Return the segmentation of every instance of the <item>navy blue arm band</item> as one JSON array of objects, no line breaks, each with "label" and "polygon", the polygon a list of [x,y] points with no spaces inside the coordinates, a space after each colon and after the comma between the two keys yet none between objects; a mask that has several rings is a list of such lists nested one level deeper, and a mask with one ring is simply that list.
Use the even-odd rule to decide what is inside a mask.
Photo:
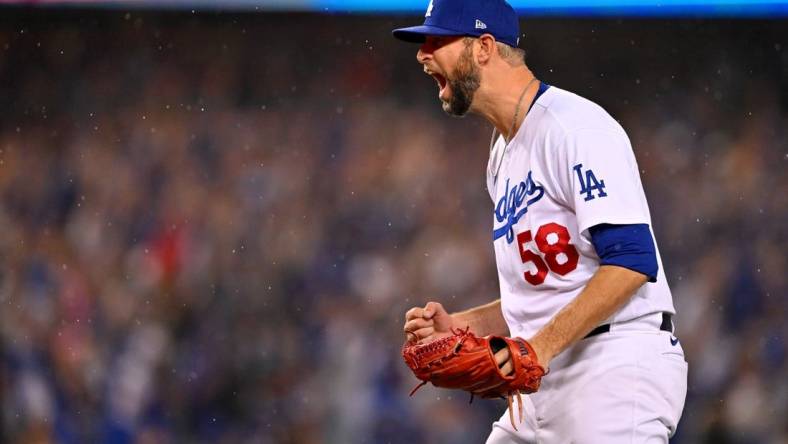
[{"label": "navy blue arm band", "polygon": [[617,265],[638,272],[647,276],[649,282],[656,282],[658,266],[654,241],[647,224],[634,224],[624,225],[600,224],[589,228],[592,242],[600,259],[600,265]]}]

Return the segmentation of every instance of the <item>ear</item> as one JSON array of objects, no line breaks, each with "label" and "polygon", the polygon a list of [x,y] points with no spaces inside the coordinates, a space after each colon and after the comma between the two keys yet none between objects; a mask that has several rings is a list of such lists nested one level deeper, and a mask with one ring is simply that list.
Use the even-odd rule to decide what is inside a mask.
[{"label": "ear", "polygon": [[490,34],[482,34],[477,40],[479,44],[479,50],[476,57],[478,65],[486,65],[491,59],[493,55],[497,50],[496,39]]}]

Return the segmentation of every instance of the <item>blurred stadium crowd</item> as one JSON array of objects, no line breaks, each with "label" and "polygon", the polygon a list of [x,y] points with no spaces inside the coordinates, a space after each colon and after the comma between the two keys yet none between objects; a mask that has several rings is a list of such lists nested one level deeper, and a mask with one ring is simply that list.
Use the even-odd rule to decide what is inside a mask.
[{"label": "blurred stadium crowd", "polygon": [[[414,58],[416,47],[392,42],[388,30],[410,19],[358,17],[101,12],[86,13],[7,10],[0,22],[0,269],[0,441],[11,443],[163,442],[284,443],[481,443],[506,403],[478,400],[469,406],[464,395],[427,388],[408,399],[414,381],[399,356],[404,310],[437,298],[454,311],[495,298],[497,283],[490,240],[491,204],[483,183],[490,129],[478,119],[455,120],[441,114],[432,80],[422,74]],[[583,94],[608,108],[629,131],[642,172],[657,235],[678,310],[677,329],[690,363],[689,396],[676,443],[788,443],[788,323],[788,173],[788,55],[784,25],[766,22],[570,22],[536,19],[525,22],[530,65],[542,80]]]}]

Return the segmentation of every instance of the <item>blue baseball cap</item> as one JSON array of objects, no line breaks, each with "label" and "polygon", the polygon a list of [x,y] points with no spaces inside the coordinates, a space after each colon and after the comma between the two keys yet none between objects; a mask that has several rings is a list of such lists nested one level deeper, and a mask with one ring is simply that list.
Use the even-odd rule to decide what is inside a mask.
[{"label": "blue baseball cap", "polygon": [[395,29],[392,33],[398,39],[410,42],[421,43],[425,41],[426,36],[473,36],[477,37],[487,33],[491,34],[499,41],[513,47],[519,46],[519,20],[515,11],[505,0],[430,0],[425,16],[424,25]]}]

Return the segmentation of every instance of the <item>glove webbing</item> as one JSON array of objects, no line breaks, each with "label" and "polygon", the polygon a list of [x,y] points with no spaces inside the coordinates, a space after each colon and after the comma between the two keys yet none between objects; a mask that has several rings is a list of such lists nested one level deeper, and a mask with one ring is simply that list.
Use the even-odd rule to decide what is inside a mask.
[{"label": "glove webbing", "polygon": [[[418,350],[416,359],[423,359],[423,357],[433,355],[431,354],[439,353],[449,345],[456,338],[449,336],[428,343]],[[465,340],[473,335],[469,334],[470,328],[469,326],[465,329],[451,329],[452,333],[460,338],[454,346],[450,356],[444,356],[438,361],[433,362],[430,365],[441,362],[447,358],[458,354]],[[428,380],[424,380],[411,391],[409,396],[413,396],[417,390],[428,383]],[[411,340],[410,343],[415,343],[415,340]],[[472,393],[471,403],[473,399],[473,395]]]}]

